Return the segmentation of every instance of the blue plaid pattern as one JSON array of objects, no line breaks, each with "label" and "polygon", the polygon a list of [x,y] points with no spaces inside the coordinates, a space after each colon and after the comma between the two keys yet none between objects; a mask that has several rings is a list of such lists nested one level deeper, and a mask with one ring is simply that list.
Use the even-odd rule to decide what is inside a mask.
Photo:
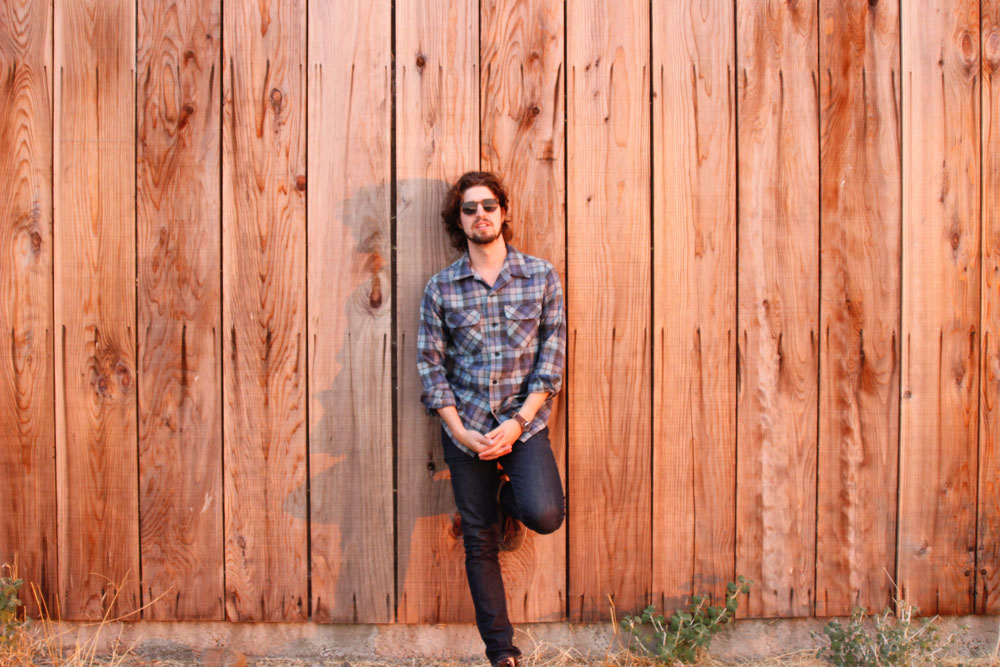
[{"label": "blue plaid pattern", "polygon": [[[530,427],[518,440],[524,441],[544,428],[551,411],[551,397],[561,389],[566,343],[566,326],[563,309],[563,293],[557,273],[549,262],[519,252],[508,244],[505,263],[493,287],[489,287],[471,268],[468,253],[431,278],[426,287],[421,305],[417,364],[423,387],[421,400],[429,412],[450,405],[455,406],[466,428],[485,434],[513,415],[531,392],[547,392],[550,396],[539,410]],[[469,455],[475,454],[455,441]],[[449,437],[455,438],[445,425]]]}]

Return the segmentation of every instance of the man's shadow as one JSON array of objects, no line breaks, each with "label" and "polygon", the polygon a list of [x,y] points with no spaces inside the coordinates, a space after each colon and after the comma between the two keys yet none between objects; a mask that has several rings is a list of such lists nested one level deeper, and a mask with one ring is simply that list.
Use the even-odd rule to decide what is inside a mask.
[{"label": "man's shadow", "polygon": [[[309,447],[311,466],[308,488],[297,487],[286,497],[285,510],[293,518],[310,521],[312,544],[313,616],[318,621],[350,622],[394,619],[393,580],[393,475],[391,386],[393,380],[391,335],[388,324],[392,297],[414,287],[400,277],[397,294],[392,296],[389,277],[390,219],[385,204],[393,194],[387,182],[359,189],[331,211],[310,211],[310,224],[341,226],[349,233],[330,233],[320,238],[340,239],[341,246],[330,251],[344,266],[339,275],[352,284],[335,286],[336,292],[347,295],[335,317],[322,320],[336,323],[310,333],[310,372],[317,352],[327,361],[336,349],[333,381],[324,387],[310,383],[310,413]],[[434,437],[430,462],[423,462],[430,487],[420,490],[418,504],[401,496],[396,514],[398,582],[405,582],[412,537],[418,521],[428,517],[452,516],[455,506],[439,443]],[[404,368],[415,356],[415,321],[404,328],[414,333],[402,343],[413,351],[397,350],[399,414],[415,409],[403,402],[419,402],[419,394],[413,395],[411,379],[403,379],[403,373],[416,373],[414,368]],[[423,201],[439,201],[449,184],[441,180],[413,179],[397,182],[401,213],[416,192],[424,194]],[[421,218],[427,230],[420,236],[436,240],[441,233],[436,210]],[[321,593],[335,582],[336,593],[331,601]],[[301,500],[307,491],[310,499],[308,518]],[[400,451],[400,468],[414,454]],[[399,433],[400,443],[421,433]],[[413,248],[405,248],[400,252],[419,252]],[[448,242],[441,240],[442,254]]]}]

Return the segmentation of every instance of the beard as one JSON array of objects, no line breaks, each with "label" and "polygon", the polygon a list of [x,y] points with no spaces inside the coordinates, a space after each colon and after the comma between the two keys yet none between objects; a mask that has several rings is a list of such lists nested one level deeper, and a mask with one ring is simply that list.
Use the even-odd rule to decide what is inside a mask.
[{"label": "beard", "polygon": [[475,229],[472,233],[465,232],[465,235],[468,241],[480,245],[489,245],[495,242],[502,234],[502,227],[494,233],[489,230],[476,231]]}]

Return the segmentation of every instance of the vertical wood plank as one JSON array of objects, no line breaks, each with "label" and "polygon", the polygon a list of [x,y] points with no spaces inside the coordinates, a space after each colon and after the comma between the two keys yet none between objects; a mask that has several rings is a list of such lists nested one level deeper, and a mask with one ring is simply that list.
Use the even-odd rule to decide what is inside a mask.
[{"label": "vertical wood plank", "polygon": [[443,3],[432,0],[396,0],[397,177],[397,308],[398,366],[397,529],[398,593],[397,622],[469,621],[474,615],[464,571],[464,553],[459,532],[451,530],[455,505],[441,447],[439,418],[427,415],[420,401],[421,386],[416,367],[416,349],[420,299],[428,279],[456,258],[439,217],[445,190],[465,171],[478,168],[479,97],[478,2],[470,0]]},{"label": "vertical wood plank", "polygon": [[4,4],[0,10],[0,100],[0,264],[4,267],[0,287],[0,330],[9,340],[0,371],[0,483],[5,501],[0,517],[0,563],[17,564],[18,574],[26,583],[21,596],[29,616],[39,616],[30,585],[35,584],[49,607],[55,606],[57,573],[55,461],[55,421],[52,389],[54,381],[52,350],[52,115],[51,0],[38,0]]},{"label": "vertical wood plank", "polygon": [[740,612],[750,616],[800,616],[812,614],[815,563],[818,331],[818,119],[816,2],[737,1],[739,192],[739,354],[736,572],[754,580],[747,606]]},{"label": "vertical wood plank", "polygon": [[222,425],[220,337],[220,88],[220,3],[145,0],[139,3],[137,55],[137,166],[138,308],[140,340],[139,445],[141,555],[146,619],[166,620],[223,619]]},{"label": "vertical wood plank", "polygon": [[224,451],[226,615],[231,620],[303,620],[308,616],[307,561],[305,402],[305,265],[305,3],[301,0],[269,4],[230,3],[224,9],[223,203]]},{"label": "vertical wood plank", "polygon": [[569,321],[568,380],[569,458],[570,620],[595,620],[608,616],[610,594],[621,611],[639,608],[648,600],[651,583],[650,542],[651,538],[650,249],[650,92],[649,3],[636,0],[588,0],[567,5],[568,134],[567,233],[568,258],[567,299]]},{"label": "vertical wood plank", "polygon": [[893,601],[892,574],[894,568],[898,456],[900,196],[899,17],[897,4],[820,0],[821,173],[821,268],[822,282],[819,463],[818,472],[816,614],[847,616],[856,605],[879,611]]},{"label": "vertical wood plank", "polygon": [[961,614],[973,611],[978,415],[980,194],[979,57],[979,3],[974,0],[932,0],[921,4],[902,4],[903,136],[902,384],[898,559],[898,581],[902,598],[918,606],[924,614]]},{"label": "vertical wood plank", "polygon": [[54,21],[55,104],[54,158],[55,276],[57,467],[61,613],[66,619],[91,619],[128,614],[140,607],[136,429],[135,344],[134,73],[135,3],[117,1],[56,3]]},{"label": "vertical wood plank", "polygon": [[320,622],[392,622],[393,618],[393,499],[390,317],[391,313],[390,250],[390,163],[391,59],[390,2],[312,3],[309,13],[309,154],[308,158],[310,405],[311,532],[313,617]]},{"label": "vertical wood plank", "polygon": [[680,607],[692,593],[710,592],[718,599],[725,597],[726,583],[734,578],[736,441],[736,335],[736,169],[734,33],[733,2],[719,0],[706,4],[653,2],[653,175],[654,319],[653,582],[654,602],[667,611]]},{"label": "vertical wood plank", "polygon": [[982,179],[982,201],[986,203],[982,211],[982,281],[981,322],[982,340],[981,361],[979,486],[976,602],[976,614],[1000,614],[1000,404],[1000,328],[997,324],[1000,311],[1000,212],[996,204],[1000,199],[1000,3],[995,0],[983,0],[981,25],[982,51],[981,75],[983,84],[981,118],[983,150]]},{"label": "vertical wood plank", "polygon": [[[564,30],[563,3],[559,0],[488,0],[481,4],[482,20],[480,48],[483,76],[480,88],[481,106],[481,168],[500,174],[510,194],[515,248],[552,262],[565,285],[565,164],[563,40]],[[565,614],[566,534],[565,527],[546,537],[529,532],[524,544],[517,550],[500,554],[512,622],[561,620]],[[560,471],[565,480],[565,410],[560,409],[561,396],[555,397],[549,423],[551,443]]]}]

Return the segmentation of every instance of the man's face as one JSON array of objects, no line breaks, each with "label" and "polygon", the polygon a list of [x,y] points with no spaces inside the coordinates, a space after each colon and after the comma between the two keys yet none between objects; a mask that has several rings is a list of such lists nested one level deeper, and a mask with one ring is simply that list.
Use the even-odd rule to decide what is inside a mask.
[{"label": "man's face", "polygon": [[[504,210],[498,206],[492,211],[485,211],[485,205],[498,202],[495,195],[488,186],[478,185],[466,189],[462,194],[462,209],[460,213],[461,224],[466,237],[470,242],[485,246],[496,242],[501,235],[504,216]],[[467,213],[463,210],[467,207],[471,208],[471,203],[476,204],[474,213]]]}]

